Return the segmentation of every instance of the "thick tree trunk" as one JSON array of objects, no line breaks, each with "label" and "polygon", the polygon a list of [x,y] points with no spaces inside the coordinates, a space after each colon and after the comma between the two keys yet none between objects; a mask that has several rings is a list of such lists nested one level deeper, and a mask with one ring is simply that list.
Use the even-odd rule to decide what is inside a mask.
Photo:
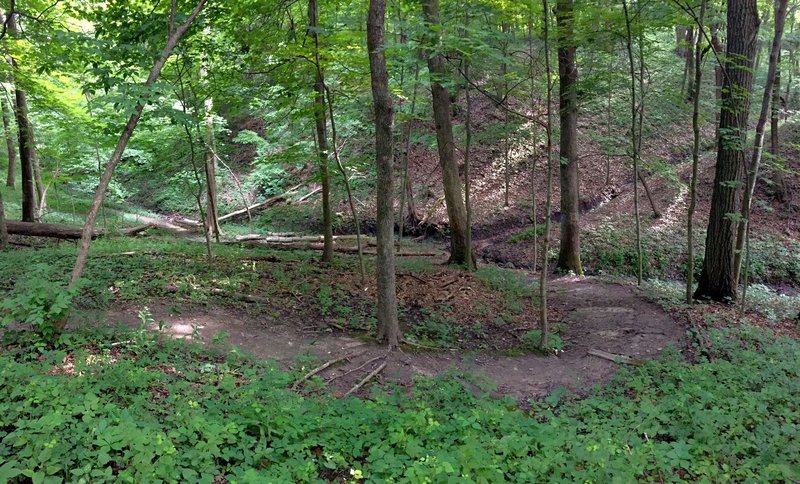
[{"label": "thick tree trunk", "polygon": [[561,229],[560,248],[557,269],[573,272],[578,275],[583,275],[580,251],[579,207],[580,203],[577,148],[577,69],[575,60],[576,50],[573,31],[574,15],[572,0],[558,0],[556,7],[558,42],[559,89],[560,109],[560,145]]},{"label": "thick tree trunk", "polygon": [[[468,264],[466,247],[468,227],[466,221],[466,210],[461,191],[461,184],[455,154],[455,146],[450,111],[451,103],[448,91],[441,83],[448,76],[444,58],[439,53],[428,56],[428,64],[431,80],[432,101],[440,163],[442,169],[443,185],[451,235],[451,252],[449,262],[456,264]],[[426,42],[430,48],[435,48],[440,41],[439,26],[439,0],[423,0],[423,10],[427,25]]]},{"label": "thick tree trunk", "polygon": [[[70,287],[74,287],[80,278],[87,260],[96,218],[104,199],[105,194],[113,176],[114,170],[121,160],[128,143],[138,123],[147,100],[146,97],[139,100],[123,130],[116,147],[104,170],[95,194],[83,228],[77,259],[71,276]],[[158,78],[166,62],[177,44],[188,30],[205,4],[207,0],[199,0],[194,9],[190,14],[184,24],[178,26],[174,25],[175,13],[174,9],[170,16],[169,34],[165,46],[150,72],[143,86],[145,91],[151,87]]]},{"label": "thick tree trunk", "polygon": [[322,188],[323,232],[325,238],[322,262],[333,262],[333,243],[332,216],[330,198],[329,151],[328,147],[325,96],[325,87],[323,70],[320,61],[319,45],[317,0],[309,0],[308,7],[309,28],[308,30],[313,42],[313,51],[315,67],[315,79],[314,88],[315,94],[314,115],[316,130],[319,171]]},{"label": "thick tree trunk", "polygon": [[720,113],[718,149],[711,208],[707,232],[704,265],[699,280],[698,288],[693,296],[697,299],[706,298],[717,301],[731,301],[737,299],[737,289],[735,255],[737,221],[728,214],[740,214],[741,202],[741,187],[744,183],[745,145],[753,77],[753,59],[755,55],[759,22],[755,0],[728,0],[727,22],[729,34],[725,67],[726,73],[722,95],[722,108]]},{"label": "thick tree trunk", "polygon": [[[33,163],[35,156],[35,145],[33,139],[33,129],[30,123],[26,95],[25,91],[15,84],[15,116],[17,121],[21,169],[22,199],[22,221],[32,222],[36,221],[36,193]],[[7,19],[8,33],[12,38],[17,36],[16,15],[12,13]],[[17,63],[15,59],[10,58],[12,69],[16,69]]]},{"label": "thick tree trunk", "polygon": [[16,148],[12,126],[10,120],[10,112],[6,101],[5,96],[0,97],[0,102],[2,105],[2,117],[7,149],[8,161],[8,167],[6,185],[12,189],[16,187],[16,177],[17,159]]},{"label": "thick tree trunk", "polygon": [[397,310],[393,245],[394,227],[393,200],[393,132],[393,110],[384,50],[384,29],[386,0],[370,0],[367,26],[367,37],[375,118],[376,141],[377,189],[377,251],[378,339],[387,342],[390,349],[397,348],[401,339]]},{"label": "thick tree trunk", "polygon": [[764,131],[769,114],[770,105],[777,69],[781,46],[782,37],[788,5],[788,0],[777,0],[775,3],[774,36],[770,51],[767,77],[763,93],[761,110],[756,126],[756,131],[751,154],[751,159],[747,167],[746,177],[747,183],[745,189],[742,208],[742,220],[738,225],[735,258],[735,279],[738,284],[745,247],[745,240],[747,236],[751,212],[751,206],[760,166],[763,150]]}]

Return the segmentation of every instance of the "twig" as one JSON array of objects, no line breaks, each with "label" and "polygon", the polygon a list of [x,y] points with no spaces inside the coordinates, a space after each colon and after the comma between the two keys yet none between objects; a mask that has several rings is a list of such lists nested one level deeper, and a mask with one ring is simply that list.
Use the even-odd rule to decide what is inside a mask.
[{"label": "twig", "polygon": [[399,273],[396,275],[404,277],[410,277],[422,283],[427,285],[428,283],[427,281],[413,274],[409,273]]},{"label": "twig", "polygon": [[369,374],[357,384],[346,393],[342,397],[346,397],[352,394],[360,389],[364,385],[369,381],[376,376],[386,368],[387,364],[388,363],[384,362],[378,367]]},{"label": "twig", "polygon": [[386,355],[382,355],[375,357],[368,360],[364,363],[356,368],[347,371],[339,375],[334,376],[327,380],[329,384],[333,381],[339,378],[346,376],[363,368],[376,361],[381,359],[386,358]]},{"label": "twig", "polygon": [[291,390],[297,390],[301,384],[313,376],[331,366],[342,361],[348,360],[352,357],[349,355],[345,355],[345,356],[329,361],[322,365],[312,370],[305,374],[302,378],[298,380],[292,385]]}]

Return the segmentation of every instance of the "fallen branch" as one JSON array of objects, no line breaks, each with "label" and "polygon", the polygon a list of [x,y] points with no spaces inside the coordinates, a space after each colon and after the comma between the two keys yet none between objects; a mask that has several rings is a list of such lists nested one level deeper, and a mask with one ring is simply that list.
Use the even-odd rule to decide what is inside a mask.
[{"label": "fallen branch", "polygon": [[640,365],[644,362],[641,360],[634,359],[628,356],[610,353],[602,350],[596,349],[590,349],[587,354],[611,361],[617,363],[632,365]]},{"label": "fallen branch", "polygon": [[[291,250],[323,250],[323,244],[319,242],[271,242],[260,239],[253,240],[222,242],[225,243],[242,243],[250,245],[257,245],[269,247],[274,249]],[[404,257],[411,257],[415,256],[424,257],[440,257],[445,253],[428,251],[429,252],[403,252],[395,253],[395,256]],[[334,246],[334,251],[346,254],[357,254],[357,248],[349,247],[338,247]],[[377,255],[377,251],[373,250],[364,250],[363,255]]]},{"label": "fallen branch", "polygon": [[357,391],[373,378],[383,371],[386,367],[388,363],[384,362],[378,367],[369,374],[357,384],[346,393],[342,397],[346,397],[352,394]]},{"label": "fallen branch", "polygon": [[370,359],[361,365],[353,369],[347,371],[339,375],[334,376],[327,380],[329,384],[333,381],[339,378],[346,376],[355,372],[362,369],[372,363],[378,360],[386,358],[386,355],[381,355]]},{"label": "fallen branch", "polygon": [[219,222],[235,219],[247,215],[248,213],[252,215],[253,212],[268,208],[286,199],[286,198],[304,185],[302,183],[291,188],[282,194],[271,197],[261,202],[227,214],[223,216],[219,217]]},{"label": "fallen branch", "polygon": [[329,361],[320,366],[315,368],[307,373],[301,378],[292,385],[291,390],[297,390],[301,384],[313,376],[329,367],[342,361],[348,360],[352,357],[349,355],[345,355],[345,356]]}]

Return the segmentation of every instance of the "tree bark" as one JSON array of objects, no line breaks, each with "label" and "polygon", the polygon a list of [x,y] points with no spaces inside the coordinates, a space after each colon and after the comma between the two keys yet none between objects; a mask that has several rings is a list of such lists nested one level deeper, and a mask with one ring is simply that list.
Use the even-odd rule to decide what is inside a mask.
[{"label": "tree bark", "polygon": [[[94,228],[95,220],[116,167],[122,158],[126,147],[138,123],[147,100],[146,97],[139,100],[123,130],[116,147],[103,172],[84,225],[77,259],[72,274],[70,285],[72,288],[77,283],[81,276],[87,260]],[[165,46],[150,72],[143,86],[146,90],[153,85],[158,78],[166,62],[177,44],[185,34],[200,12],[207,0],[199,0],[184,24],[178,26],[174,25],[175,13],[175,3],[173,3],[169,26],[169,34]]]},{"label": "tree bark", "polygon": [[8,245],[8,235],[7,225],[5,217],[4,206],[3,200],[2,191],[0,191],[0,250],[4,250]]},{"label": "tree bark", "polygon": [[[27,101],[26,92],[12,80],[14,84],[15,102],[15,116],[17,121],[21,170],[22,198],[22,221],[32,222],[36,221],[36,193],[33,163],[35,155],[35,145],[33,139],[33,129],[30,123]],[[16,14],[12,11],[7,19],[8,33],[14,39],[17,35]],[[17,61],[12,57],[8,57],[13,70],[17,68]]]},{"label": "tree bark", "polygon": [[[689,203],[687,213],[687,269],[686,292],[686,301],[690,306],[693,301],[692,297],[694,282],[694,216],[696,208],[696,198],[701,135],[700,130],[699,117],[700,105],[699,101],[702,83],[702,35],[698,35],[696,39],[694,48],[695,60],[695,67],[693,107],[692,124],[693,132],[692,169],[689,192]],[[700,12],[697,23],[701,34],[703,33],[707,0],[701,0]]]},{"label": "tree bark", "polygon": [[[639,154],[641,130],[637,130],[637,110],[636,77],[632,39],[631,21],[626,0],[622,0],[624,14],[626,27],[626,45],[629,61],[630,84],[631,130],[631,154],[633,163],[634,203],[635,232],[637,252],[637,283],[641,286],[643,274],[643,268],[641,238],[641,231],[639,211],[639,194],[638,190],[639,182]],[[643,78],[644,72],[639,72],[640,79]],[[640,89],[640,95],[643,104],[643,94]],[[642,104],[641,109],[645,107]],[[690,28],[689,32],[693,32]],[[641,117],[639,120],[641,124]]]},{"label": "tree bark", "polygon": [[325,238],[322,261],[327,263],[333,261],[333,239],[332,218],[330,198],[329,151],[328,147],[324,81],[324,75],[320,60],[319,45],[317,0],[309,0],[308,9],[309,27],[308,31],[313,43],[313,52],[315,67],[315,81],[314,88],[315,94],[314,115],[316,130],[319,171],[322,186],[323,234]]},{"label": "tree bark", "polygon": [[728,37],[725,67],[726,74],[722,94],[722,106],[720,114],[717,158],[710,214],[707,232],[704,265],[699,280],[699,285],[694,295],[695,299],[705,298],[722,302],[734,301],[737,297],[737,288],[735,258],[736,234],[738,221],[728,214],[740,214],[741,202],[741,188],[744,182],[745,146],[753,78],[753,61],[756,49],[759,18],[755,0],[729,0],[727,12]]},{"label": "tree bark", "polygon": [[540,339],[539,346],[544,351],[548,346],[549,331],[547,287],[549,267],[548,251],[549,251],[551,217],[552,205],[552,181],[553,177],[552,148],[552,93],[553,87],[551,72],[549,34],[549,12],[547,0],[542,0],[543,7],[544,43],[544,50],[547,86],[546,105],[547,114],[546,131],[546,159],[547,165],[545,214],[545,226],[542,243],[542,269],[540,273],[539,286],[540,311],[539,318]]},{"label": "tree bark", "polygon": [[428,64],[431,80],[432,101],[440,163],[442,169],[443,185],[450,227],[451,252],[449,262],[456,264],[474,264],[473,260],[468,262],[466,248],[468,227],[466,221],[466,209],[461,191],[461,184],[455,154],[455,145],[450,114],[451,103],[448,91],[442,84],[447,75],[444,57],[439,53],[441,37],[439,33],[439,0],[423,0],[423,9],[425,20],[428,27],[425,41],[430,52],[428,54]]},{"label": "tree bark", "polygon": [[393,119],[393,110],[384,50],[384,29],[386,0],[370,0],[367,26],[367,38],[375,119],[376,142],[375,146],[377,171],[377,271],[378,339],[387,343],[390,349],[398,348],[401,338],[397,312],[395,270],[393,246],[394,228],[393,197]]},{"label": "tree bark", "polygon": [[751,154],[751,160],[747,166],[746,177],[747,182],[744,194],[742,208],[742,219],[737,228],[737,234],[735,258],[735,279],[738,286],[745,246],[751,212],[751,206],[760,166],[763,150],[764,131],[769,113],[772,92],[776,76],[783,32],[788,8],[788,0],[776,0],[775,5],[774,35],[769,56],[768,72],[764,89],[760,114],[756,126],[756,131]]},{"label": "tree bark", "polygon": [[213,98],[208,98],[204,102],[206,122],[205,170],[207,195],[207,206],[206,211],[207,229],[209,232],[209,236],[216,238],[217,243],[220,243],[221,230],[219,220],[219,214],[217,200],[216,165],[216,160],[214,148],[215,142],[213,110]]},{"label": "tree bark", "polygon": [[577,150],[577,96],[576,85],[577,81],[576,52],[573,29],[574,19],[573,0],[557,0],[556,11],[558,50],[560,117],[560,145],[561,231],[560,248],[557,269],[565,271],[571,271],[578,275],[583,275],[580,250],[579,208],[580,204]]},{"label": "tree bark", "polygon": [[10,120],[10,114],[7,101],[6,103],[5,96],[0,97],[0,102],[2,105],[2,117],[8,156],[8,167],[6,185],[13,189],[16,187],[16,174],[17,162],[16,145],[15,145],[13,132]]}]

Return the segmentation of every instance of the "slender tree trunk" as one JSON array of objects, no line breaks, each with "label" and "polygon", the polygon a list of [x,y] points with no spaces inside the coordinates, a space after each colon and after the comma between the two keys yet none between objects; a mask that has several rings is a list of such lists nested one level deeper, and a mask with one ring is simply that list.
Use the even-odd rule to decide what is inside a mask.
[{"label": "slender tree trunk", "polygon": [[[20,153],[22,195],[22,221],[34,222],[36,218],[36,192],[33,162],[35,155],[35,145],[33,139],[33,129],[30,123],[26,92],[12,80],[15,86],[15,114],[17,123]],[[12,13],[7,17],[8,34],[13,38],[17,37],[16,14]],[[17,67],[16,59],[9,57],[13,72]]]},{"label": "slender tree trunk", "polygon": [[[537,150],[537,136],[535,123],[531,123],[531,137],[530,141],[531,147],[530,167],[533,237],[532,271],[536,272],[538,265],[538,219],[536,195],[536,172]],[[536,81],[534,59],[533,37],[534,35],[534,16],[533,11],[534,5],[533,1],[529,4],[528,33],[528,46],[529,62],[528,66],[530,79],[530,106],[531,114],[535,113],[536,103]]]},{"label": "slender tree trunk", "polygon": [[2,105],[2,117],[8,156],[8,168],[6,185],[13,189],[16,187],[16,175],[17,159],[16,148],[12,126],[10,120],[10,113],[5,96],[0,97],[0,102]]},{"label": "slender tree trunk", "polygon": [[[699,164],[700,142],[701,138],[699,121],[700,97],[702,82],[702,36],[697,34],[694,48],[695,60],[695,69],[693,107],[692,124],[693,132],[692,169],[689,193],[689,202],[687,214],[687,263],[686,301],[690,306],[693,301],[692,294],[694,290],[694,216],[696,208],[698,168]],[[700,35],[704,28],[706,5],[706,0],[701,0],[700,11],[697,23]]]},{"label": "slender tree trunk", "polygon": [[37,194],[37,209],[36,217],[38,221],[42,221],[43,214],[46,207],[46,194],[47,190],[43,182],[42,178],[40,160],[36,148],[35,137],[32,129],[31,131],[31,143],[34,148],[32,154],[32,164],[34,176],[34,180]]},{"label": "slender tree trunk", "polygon": [[744,182],[744,152],[753,78],[753,61],[755,54],[759,21],[755,0],[729,0],[727,14],[728,31],[735,34],[728,37],[725,69],[726,73],[722,95],[722,108],[720,114],[718,148],[711,207],[707,232],[704,264],[694,298],[706,298],[717,301],[734,301],[737,297],[737,287],[735,257],[737,220],[728,215],[740,213],[741,205],[741,187]]},{"label": "slender tree trunk", "polygon": [[747,235],[751,212],[751,206],[763,151],[764,132],[769,113],[772,92],[776,76],[782,38],[788,6],[788,0],[775,0],[774,36],[769,56],[768,72],[764,90],[759,118],[756,125],[756,130],[750,162],[747,166],[746,177],[747,182],[742,207],[742,221],[738,224],[735,258],[735,280],[738,285],[743,253],[745,248],[745,240]]},{"label": "slender tree trunk", "polygon": [[331,142],[335,161],[344,183],[349,205],[354,222],[356,233],[357,251],[359,266],[359,270],[362,284],[366,284],[366,274],[363,250],[361,236],[360,220],[356,209],[351,187],[349,176],[345,167],[341,161],[337,145],[338,139],[334,114],[333,96],[329,88],[325,86],[331,129]]},{"label": "slender tree trunk", "polygon": [[[628,54],[629,62],[631,105],[631,154],[633,163],[634,201],[635,234],[636,238],[637,256],[637,283],[641,286],[643,268],[641,238],[641,231],[639,211],[639,194],[638,190],[639,180],[639,144],[636,136],[641,136],[641,131],[637,130],[637,106],[636,83],[636,73],[633,50],[632,39],[631,21],[626,0],[622,0],[623,9],[625,18],[626,30],[626,45]],[[641,77],[644,73],[640,72]]]},{"label": "slender tree trunk", "polygon": [[[504,110],[504,149],[504,207],[510,207],[510,154],[509,115],[508,111]],[[507,71],[508,43],[508,37],[510,30],[510,25],[505,21],[501,27],[504,35],[502,53],[503,57],[503,61],[501,65],[501,78],[503,94],[498,98],[503,99],[508,98],[509,92],[508,75]]]},{"label": "slender tree trunk", "polygon": [[[466,209],[461,191],[461,184],[455,154],[455,145],[450,114],[450,98],[447,90],[442,83],[447,77],[444,57],[440,54],[429,54],[428,64],[431,80],[432,101],[440,163],[442,169],[443,185],[450,227],[451,251],[449,262],[455,264],[474,264],[474,261],[468,260],[466,246],[468,228],[466,218]],[[439,29],[439,0],[423,0],[423,9],[425,20],[428,27],[425,40],[429,48],[436,48],[441,40]]]},{"label": "slender tree trunk", "polygon": [[[119,163],[124,153],[126,147],[140,119],[147,97],[140,99],[124,128],[116,147],[109,161],[106,166],[95,194],[83,228],[77,259],[71,277],[70,287],[74,287],[80,278],[86,263],[94,229],[95,220],[116,167]],[[205,4],[207,0],[199,0],[183,25],[174,25],[175,14],[174,7],[170,16],[169,33],[166,44],[159,58],[155,63],[143,87],[146,92],[157,80],[166,62],[177,44],[188,30]]]},{"label": "slender tree trunk", "polygon": [[540,273],[539,289],[540,307],[539,321],[540,339],[539,346],[541,350],[546,350],[548,346],[549,330],[547,288],[547,278],[549,271],[548,253],[549,249],[552,203],[553,166],[552,131],[552,95],[553,87],[549,40],[549,9],[547,0],[542,0],[543,7],[544,43],[545,62],[547,85],[547,96],[546,149],[547,172],[546,181],[545,226],[542,243],[542,269]]},{"label": "slender tree trunk", "polygon": [[577,151],[577,69],[575,60],[576,50],[573,31],[574,19],[573,0],[556,0],[556,12],[558,47],[560,118],[560,145],[561,231],[560,248],[557,269],[574,272],[578,276],[583,276],[580,249],[579,204],[579,184]]},{"label": "slender tree trunk", "polygon": [[776,67],[774,85],[772,90],[772,94],[770,118],[770,147],[769,152],[773,155],[777,155],[779,148],[779,125],[781,106],[781,54],[779,51]]},{"label": "slender tree trunk", "polygon": [[387,343],[390,349],[398,347],[401,339],[397,310],[393,245],[394,230],[392,154],[393,106],[389,89],[384,46],[386,0],[369,0],[367,38],[375,119],[376,136],[377,194],[377,234],[378,339]]},{"label": "slender tree trunk", "polygon": [[0,191],[0,250],[5,250],[8,245],[8,234],[5,217],[4,206],[3,200],[2,191]]},{"label": "slender tree trunk", "polygon": [[333,247],[332,212],[330,198],[329,152],[328,148],[324,82],[324,75],[320,60],[320,45],[318,31],[318,19],[317,0],[309,0],[308,9],[309,27],[308,31],[313,43],[313,52],[315,67],[315,82],[314,87],[315,95],[314,116],[316,128],[319,172],[322,188],[323,222],[323,233],[324,241],[323,246],[322,261],[328,263],[333,261],[334,254]]},{"label": "slender tree trunk", "polygon": [[[464,83],[466,106],[465,133],[464,162],[464,174],[465,196],[466,222],[468,229],[466,233],[466,260],[470,261],[474,259],[472,243],[472,224],[473,216],[471,200],[471,184],[470,161],[472,138],[472,123],[471,119],[472,113],[471,87],[468,82]],[[465,56],[463,70],[465,78],[469,80],[470,58]],[[468,31],[469,18],[468,9],[465,9],[464,22],[464,28],[465,36]],[[467,263],[467,271],[472,271],[474,265]],[[506,184],[506,195],[508,192],[508,188]]]},{"label": "slender tree trunk", "polygon": [[694,65],[694,49],[696,34],[694,26],[690,26],[687,30],[685,41],[686,42],[685,63],[685,70],[684,83],[686,86],[686,95],[685,100],[690,103],[693,99],[693,93]]},{"label": "slender tree trunk", "polygon": [[[403,214],[408,209],[407,219],[411,224],[416,225],[420,222],[417,214],[413,194],[413,189],[409,169],[409,160],[411,144],[411,136],[412,120],[408,119],[403,125],[401,137],[402,137],[401,143],[402,149],[401,158],[402,182],[400,193],[399,218],[398,251],[403,238],[406,219]],[[411,99],[410,112],[409,114],[412,119],[416,111],[419,77],[419,63],[415,61],[414,72],[414,78]],[[404,35],[400,35],[404,43],[406,40]]]},{"label": "slender tree trunk", "polygon": [[205,172],[207,193],[206,198],[207,206],[206,210],[207,228],[209,235],[215,237],[217,243],[220,243],[221,230],[219,222],[219,215],[217,201],[216,160],[214,149],[215,143],[213,108],[213,99],[209,98],[204,102],[206,122]]}]

